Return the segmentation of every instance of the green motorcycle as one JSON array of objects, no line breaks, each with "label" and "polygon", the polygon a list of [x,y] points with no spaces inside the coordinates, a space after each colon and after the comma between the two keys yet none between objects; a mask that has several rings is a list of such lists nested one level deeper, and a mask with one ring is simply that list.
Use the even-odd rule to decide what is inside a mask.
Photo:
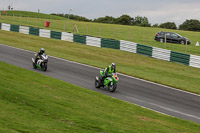
[{"label": "green motorcycle", "polygon": [[112,75],[110,75],[110,77],[105,78],[104,81],[101,80],[104,75],[104,71],[102,70],[100,70],[100,73],[101,77],[98,77],[98,75],[95,79],[95,87],[98,88],[103,87],[111,92],[114,92],[115,91],[117,87],[117,83],[119,80],[118,75],[117,77],[117,73],[112,73]]}]

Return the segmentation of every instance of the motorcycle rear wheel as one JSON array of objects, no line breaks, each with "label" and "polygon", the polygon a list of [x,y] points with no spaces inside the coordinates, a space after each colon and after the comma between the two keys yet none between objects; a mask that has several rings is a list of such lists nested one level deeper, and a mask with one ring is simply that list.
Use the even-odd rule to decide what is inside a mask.
[{"label": "motorcycle rear wheel", "polygon": [[95,78],[95,86],[96,88],[100,88],[101,86],[100,81]]},{"label": "motorcycle rear wheel", "polygon": [[37,67],[33,61],[32,65],[33,63],[33,68],[36,69]]}]

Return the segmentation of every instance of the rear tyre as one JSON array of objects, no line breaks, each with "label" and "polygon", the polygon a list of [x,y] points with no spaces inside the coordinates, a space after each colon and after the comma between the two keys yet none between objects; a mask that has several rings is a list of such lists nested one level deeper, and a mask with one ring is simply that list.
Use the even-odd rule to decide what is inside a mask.
[{"label": "rear tyre", "polygon": [[110,92],[115,92],[116,88],[117,88],[117,84],[112,84],[114,85],[110,85],[109,84],[108,89]]},{"label": "rear tyre", "polygon": [[95,80],[95,86],[96,88],[100,88],[101,85],[98,77],[96,77]]}]

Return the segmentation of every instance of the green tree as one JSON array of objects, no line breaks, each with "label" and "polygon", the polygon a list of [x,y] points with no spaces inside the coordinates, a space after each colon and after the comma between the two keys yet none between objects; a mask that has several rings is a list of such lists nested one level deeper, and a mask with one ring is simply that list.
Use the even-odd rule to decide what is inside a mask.
[{"label": "green tree", "polygon": [[134,25],[139,26],[147,27],[151,27],[151,25],[148,21],[148,19],[149,18],[145,17],[138,16],[134,18]]},{"label": "green tree", "polygon": [[104,16],[106,17],[102,17],[95,19],[94,18],[94,22],[105,23],[114,24],[116,19],[114,17],[110,16]]},{"label": "green tree", "polygon": [[[69,17],[71,19],[79,21],[91,22],[93,20],[88,19],[85,17],[80,16],[76,15],[70,14]],[[65,14],[64,17],[68,18],[68,14]]]},{"label": "green tree", "polygon": [[177,29],[177,27],[175,23],[173,22],[168,22],[160,24],[161,29],[162,28],[171,29]]},{"label": "green tree", "polygon": [[160,28],[160,27],[157,23],[152,26],[152,27],[159,28]]},{"label": "green tree", "polygon": [[195,31],[200,31],[200,21],[199,20],[191,19],[192,20],[187,20],[182,24],[179,26],[179,29],[182,30]]},{"label": "green tree", "polygon": [[134,18],[132,18],[128,15],[123,15],[121,16],[115,20],[116,25],[117,24],[128,25],[134,25]]}]

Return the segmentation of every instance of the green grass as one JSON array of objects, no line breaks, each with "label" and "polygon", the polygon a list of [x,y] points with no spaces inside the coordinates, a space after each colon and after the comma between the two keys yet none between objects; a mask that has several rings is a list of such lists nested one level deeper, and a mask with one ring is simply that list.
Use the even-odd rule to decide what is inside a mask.
[{"label": "green grass", "polygon": [[83,88],[52,78],[45,76],[41,74],[0,62],[0,78],[0,89],[0,132],[3,133],[29,132],[54,133],[65,132],[84,133],[96,133],[94,132],[103,133],[135,133],[170,133],[198,133],[200,130],[200,125],[187,121],[160,114],[134,105],[120,100],[114,99],[108,96]]},{"label": "green grass", "polygon": [[159,60],[141,55],[127,52],[118,50],[103,48],[98,48],[84,45],[75,43],[72,43],[64,41],[52,39],[43,38],[35,36],[5,31],[0,31],[0,43],[37,52],[43,46],[46,50],[47,54],[58,57],[90,65],[99,67],[104,68],[113,62],[117,63],[117,71],[125,74],[137,77],[155,82],[174,87],[179,89],[188,91],[200,94],[200,88],[199,83],[200,77],[200,73],[199,69],[187,66],[180,64]]},{"label": "green grass", "polygon": [[[74,25],[76,24],[78,28],[80,34],[86,35],[90,35],[100,37],[107,38],[111,38],[119,40],[126,40],[138,43],[156,47],[164,48],[164,44],[156,41],[154,39],[155,34],[160,31],[164,31],[175,32],[180,34],[192,40],[192,44],[188,46],[187,51],[186,53],[186,50],[185,45],[177,44],[167,43],[166,49],[167,49],[179,52],[197,55],[200,55],[200,47],[195,47],[196,42],[199,41],[200,43],[200,32],[185,31],[177,30],[171,30],[159,28],[146,27],[130,26],[122,25],[108,24],[104,24],[88,22],[83,22],[71,20],[68,21],[66,18],[58,17],[59,16],[48,15],[30,12],[16,11],[9,12],[8,10],[8,15],[10,14],[11,16],[0,16],[0,22],[3,22],[13,24],[31,26],[36,27],[45,28],[45,21],[48,20],[51,22],[49,30],[64,31],[65,27],[66,28],[68,33],[69,32],[73,32]],[[22,14],[22,17],[23,16],[20,21],[20,17],[13,17],[12,14]],[[36,20],[36,16],[41,16],[37,21]],[[30,16],[33,18],[30,18],[26,17],[26,16]],[[147,39],[147,34],[148,36],[148,42]]]}]

